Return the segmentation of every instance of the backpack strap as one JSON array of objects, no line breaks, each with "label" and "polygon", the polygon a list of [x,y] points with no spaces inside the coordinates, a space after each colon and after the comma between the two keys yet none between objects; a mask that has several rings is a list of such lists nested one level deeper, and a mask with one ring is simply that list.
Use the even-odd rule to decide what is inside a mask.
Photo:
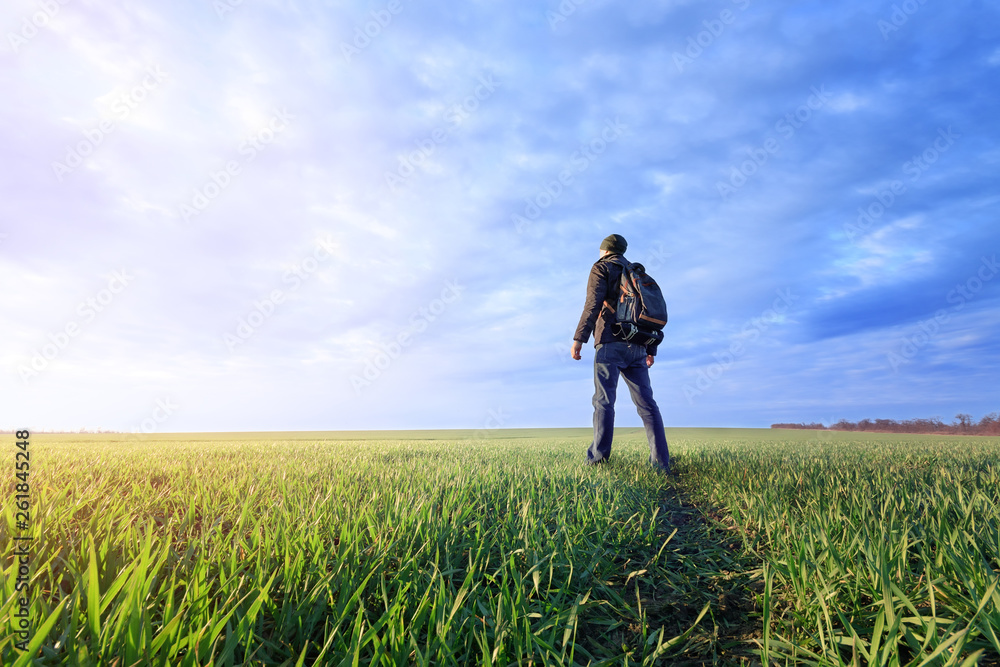
[{"label": "backpack strap", "polygon": [[601,261],[604,261],[615,264],[622,267],[622,273],[619,278],[617,289],[612,289],[610,285],[605,299],[604,304],[608,309],[615,313],[617,309],[608,299],[613,291],[618,293],[620,295],[622,289],[622,285],[621,281],[625,274],[625,272],[630,264],[627,261],[620,258],[607,258]]}]

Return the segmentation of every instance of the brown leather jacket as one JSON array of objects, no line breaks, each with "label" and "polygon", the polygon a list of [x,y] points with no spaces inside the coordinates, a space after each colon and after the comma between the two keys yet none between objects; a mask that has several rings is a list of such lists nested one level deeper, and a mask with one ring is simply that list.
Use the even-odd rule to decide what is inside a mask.
[{"label": "brown leather jacket", "polygon": [[[616,258],[626,259],[619,253],[611,253],[595,262],[590,273],[585,304],[574,338],[577,342],[586,343],[593,332],[595,345],[621,340],[614,336],[611,329],[617,321],[614,310],[605,305],[605,299],[612,304],[616,303],[623,268],[609,259]],[[650,345],[645,352],[655,357],[657,345]]]}]

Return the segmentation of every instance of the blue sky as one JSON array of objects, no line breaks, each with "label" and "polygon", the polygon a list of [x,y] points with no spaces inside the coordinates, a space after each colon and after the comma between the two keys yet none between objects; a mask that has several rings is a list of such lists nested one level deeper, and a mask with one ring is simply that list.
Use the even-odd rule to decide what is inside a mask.
[{"label": "blue sky", "polygon": [[[0,428],[188,431],[586,426],[592,422],[593,346],[574,362],[568,352],[601,238],[619,232],[630,243],[626,258],[643,262],[666,294],[671,319],[651,377],[665,423],[674,426],[766,426],[774,422],[983,414],[1000,409],[996,381],[1000,351],[998,186],[1000,7],[986,2],[643,2],[310,2],[210,0],[169,3],[10,0],[0,10],[0,132],[5,149],[0,160],[0,337]],[[617,423],[639,425],[623,383]]]}]

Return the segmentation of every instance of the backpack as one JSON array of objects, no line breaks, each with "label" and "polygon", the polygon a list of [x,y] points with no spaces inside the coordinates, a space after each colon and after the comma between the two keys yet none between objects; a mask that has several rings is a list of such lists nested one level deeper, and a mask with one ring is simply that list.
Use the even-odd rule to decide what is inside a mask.
[{"label": "backpack", "polygon": [[625,341],[646,345],[657,344],[663,340],[663,328],[668,321],[667,308],[661,290],[653,278],[646,273],[642,264],[628,262],[622,258],[608,260],[622,267],[618,298],[616,308],[607,299],[604,304],[615,312],[617,322],[612,328],[613,334]]}]

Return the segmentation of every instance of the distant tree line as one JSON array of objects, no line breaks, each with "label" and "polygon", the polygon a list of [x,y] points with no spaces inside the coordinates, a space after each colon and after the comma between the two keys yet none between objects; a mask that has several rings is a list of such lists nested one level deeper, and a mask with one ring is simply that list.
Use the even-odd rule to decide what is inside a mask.
[{"label": "distant tree line", "polygon": [[[34,429],[27,429],[32,433],[61,434],[89,433],[91,434],[116,433],[123,433],[120,431],[106,429],[99,427],[95,429],[81,428],[77,430],[62,430],[42,429],[38,430]],[[18,430],[24,429],[0,429],[0,435],[5,434],[14,434]]]},{"label": "distant tree line", "polygon": [[774,429],[802,429],[869,432],[939,434],[978,435],[1000,435],[1000,414],[994,412],[983,417],[977,424],[970,414],[959,413],[951,424],[946,424],[938,417],[899,421],[888,419],[864,419],[858,422],[851,422],[843,419],[827,427],[820,423],[780,423],[770,425]]}]

